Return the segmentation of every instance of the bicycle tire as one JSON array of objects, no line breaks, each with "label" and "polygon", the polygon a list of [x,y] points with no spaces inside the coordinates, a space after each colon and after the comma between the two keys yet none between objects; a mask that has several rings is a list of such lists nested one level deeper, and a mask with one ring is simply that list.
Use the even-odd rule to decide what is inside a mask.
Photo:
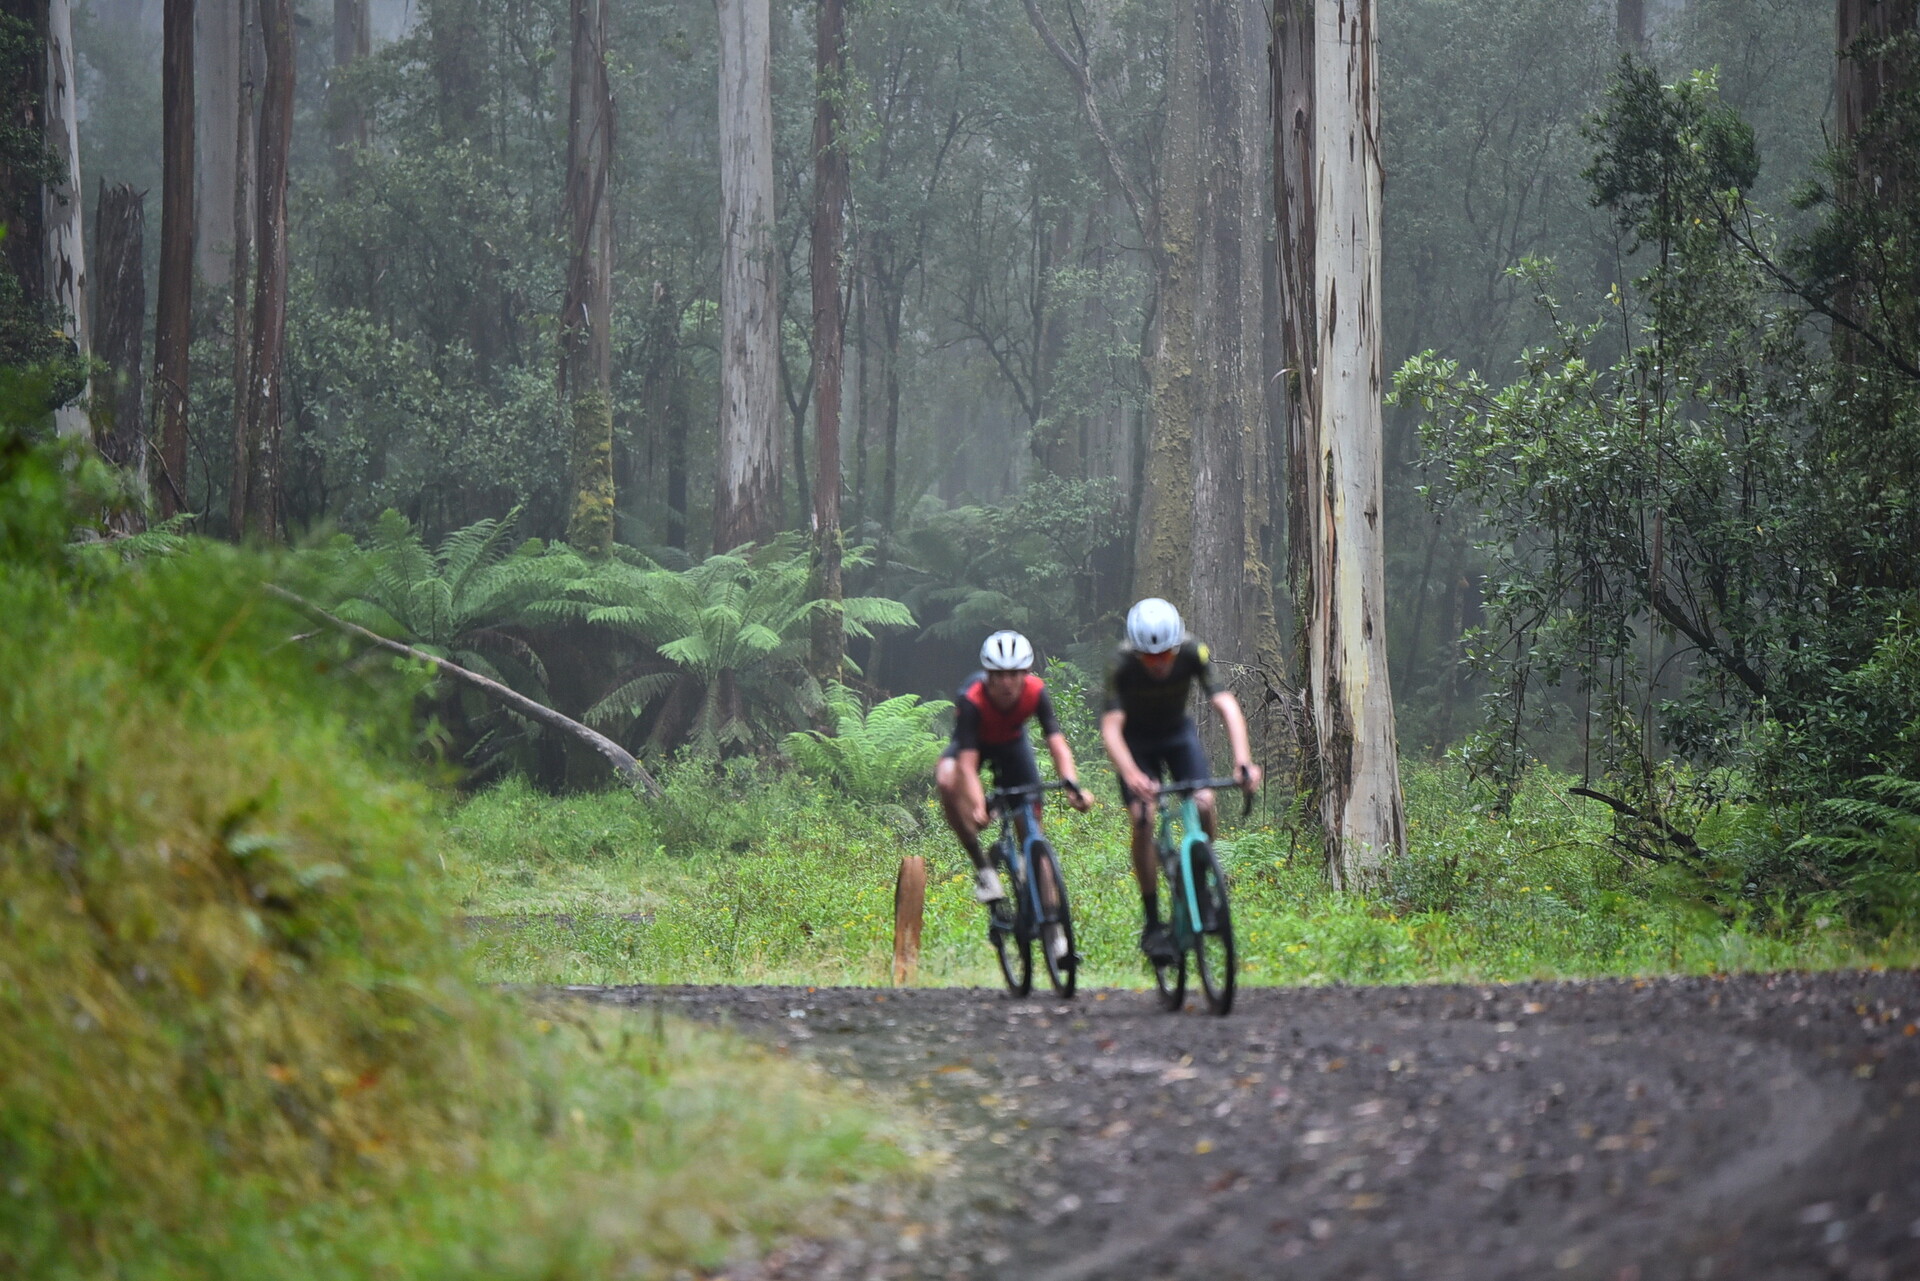
[{"label": "bicycle tire", "polygon": [[1196,966],[1208,1008],[1215,1016],[1224,1016],[1231,1012],[1236,988],[1237,961],[1227,888],[1224,875],[1209,842],[1199,842],[1192,847],[1192,868],[1195,896],[1202,915],[1193,941]]},{"label": "bicycle tire", "polygon": [[1187,977],[1187,952],[1177,944],[1180,932],[1176,923],[1180,910],[1181,890],[1169,873],[1169,864],[1162,859],[1163,884],[1167,894],[1169,936],[1174,940],[1174,954],[1171,960],[1151,959],[1156,983],[1164,1009],[1177,1013],[1185,1004]]},{"label": "bicycle tire", "polygon": [[[1036,886],[1041,887],[1040,900],[1043,911],[1038,928],[1034,931],[1050,984],[1061,998],[1072,998],[1077,988],[1077,961],[1069,900],[1057,856],[1045,838],[1036,841],[1030,851],[1030,868]],[[1049,883],[1055,888],[1056,906],[1051,913],[1045,911],[1045,888]]]},{"label": "bicycle tire", "polygon": [[1020,926],[1025,909],[1020,900],[1021,888],[1014,879],[1011,866],[1002,847],[997,844],[992,851],[992,860],[1009,895],[1006,905],[1012,909],[1003,916],[1000,911],[990,912],[989,934],[1004,979],[1011,994],[1016,997],[1027,997],[1032,987],[1031,933]]}]

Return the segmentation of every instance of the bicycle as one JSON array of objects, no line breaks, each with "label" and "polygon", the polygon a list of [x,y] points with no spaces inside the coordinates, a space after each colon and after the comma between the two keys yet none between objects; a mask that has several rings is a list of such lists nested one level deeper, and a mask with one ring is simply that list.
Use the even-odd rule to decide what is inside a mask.
[{"label": "bicycle", "polygon": [[995,789],[988,798],[988,811],[1000,814],[1002,832],[988,853],[1009,894],[989,907],[989,937],[1010,992],[1019,998],[1032,991],[1032,944],[1038,939],[1050,984],[1061,997],[1071,998],[1076,991],[1078,962],[1068,899],[1054,850],[1039,828],[1036,811],[1038,798],[1048,790],[1065,790],[1070,786],[1063,780],[1054,783]]},{"label": "bicycle", "polygon": [[[1239,779],[1214,778],[1163,786],[1157,796],[1156,851],[1168,891],[1173,959],[1153,959],[1156,982],[1165,1008],[1174,1012],[1185,1006],[1188,954],[1193,954],[1209,1010],[1218,1017],[1230,1013],[1234,997],[1237,963],[1226,881],[1200,819],[1193,793],[1210,788],[1239,787]],[[1174,815],[1177,808],[1181,830],[1177,843],[1174,836]],[[1243,816],[1251,809],[1252,795],[1246,795]]]}]

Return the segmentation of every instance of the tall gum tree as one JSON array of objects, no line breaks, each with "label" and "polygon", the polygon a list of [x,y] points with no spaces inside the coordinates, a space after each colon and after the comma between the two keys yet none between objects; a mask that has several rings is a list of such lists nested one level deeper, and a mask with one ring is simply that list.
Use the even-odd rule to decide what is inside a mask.
[{"label": "tall gum tree", "polygon": [[287,296],[287,201],[296,76],[292,0],[261,0],[259,12],[265,59],[259,127],[254,282],[246,361],[244,435],[235,457],[229,513],[233,532],[276,541],[282,534],[282,388]]},{"label": "tall gum tree", "polygon": [[196,98],[190,118],[194,133],[192,206],[196,220],[194,269],[207,285],[227,287],[232,281],[235,185],[237,180],[243,61],[250,62],[245,19],[246,0],[193,0],[186,6],[186,19],[191,25],[191,51],[184,55],[190,95]]},{"label": "tall gum tree", "polygon": [[[45,241],[45,276],[50,300],[82,360],[91,356],[91,333],[81,178],[79,168],[79,107],[75,78],[71,0],[51,0],[47,12],[47,57],[45,109],[47,139],[57,159],[58,180],[44,187],[42,213]],[[56,429],[61,436],[84,438],[90,434],[86,392],[55,412]]]},{"label": "tall gum tree", "polygon": [[714,546],[717,551],[765,539],[777,531],[780,507],[778,326],[771,234],[774,216],[769,0],[714,0],[719,21],[719,140],[722,202],[720,410],[714,512]]},{"label": "tall gum tree", "polygon": [[187,509],[187,426],[192,295],[196,226],[194,187],[196,178],[195,41],[195,0],[165,0],[163,12],[161,245],[156,300],[153,380],[154,494],[158,511],[164,519]]},{"label": "tall gum tree", "polygon": [[560,316],[560,399],[570,422],[573,489],[566,541],[590,557],[610,554],[614,532],[613,419],[611,392],[611,269],[613,250],[609,181],[615,116],[607,62],[607,0],[572,0],[570,100],[565,208],[570,250],[567,284]]},{"label": "tall gum tree", "polygon": [[1315,7],[1315,246],[1318,353],[1312,396],[1318,430],[1308,462],[1320,475],[1315,508],[1309,513],[1312,556],[1308,633],[1311,698],[1321,772],[1320,809],[1330,874],[1337,887],[1359,887],[1405,849],[1405,824],[1387,660],[1384,589],[1381,291],[1382,170],[1380,161],[1377,38],[1373,0],[1319,0]]},{"label": "tall gum tree", "polygon": [[815,675],[824,680],[840,677],[844,659],[844,629],[836,607],[842,596],[841,497],[841,453],[840,434],[844,332],[842,265],[845,209],[848,191],[848,160],[843,142],[846,83],[845,0],[817,0],[813,216],[811,232],[811,289],[817,473],[813,488],[813,525],[816,596],[835,606],[814,615],[811,658]]}]

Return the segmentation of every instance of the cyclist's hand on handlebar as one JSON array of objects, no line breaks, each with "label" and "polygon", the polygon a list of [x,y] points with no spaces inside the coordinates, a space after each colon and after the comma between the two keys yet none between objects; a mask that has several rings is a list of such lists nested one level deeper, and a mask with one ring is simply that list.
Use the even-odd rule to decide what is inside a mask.
[{"label": "cyclist's hand on handlebar", "polygon": [[1159,794],[1159,783],[1136,768],[1123,776],[1123,780],[1132,796],[1146,806],[1151,806]]},{"label": "cyclist's hand on handlebar", "polygon": [[1067,784],[1067,790],[1071,803],[1075,809],[1084,813],[1093,807],[1093,796],[1073,780],[1064,780]]},{"label": "cyclist's hand on handlebar", "polygon": [[969,815],[970,821],[977,832],[983,830],[987,827],[989,820],[989,814],[984,798],[974,804]]},{"label": "cyclist's hand on handlebar", "polygon": [[1242,788],[1249,796],[1258,791],[1262,783],[1263,773],[1259,765],[1248,762],[1244,762],[1237,766],[1235,772]]}]

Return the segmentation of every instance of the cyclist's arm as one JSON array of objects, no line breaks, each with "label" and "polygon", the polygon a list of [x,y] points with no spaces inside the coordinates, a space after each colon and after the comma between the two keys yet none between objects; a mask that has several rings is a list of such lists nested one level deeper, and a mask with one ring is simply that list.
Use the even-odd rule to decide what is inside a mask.
[{"label": "cyclist's arm", "polygon": [[1246,723],[1237,699],[1230,690],[1218,690],[1211,695],[1210,701],[1224,723],[1227,732],[1236,774],[1245,780],[1244,785],[1251,789],[1259,787],[1261,770],[1251,760]]},{"label": "cyclist's arm", "polygon": [[1045,735],[1045,743],[1053,762],[1056,773],[1062,780],[1071,781],[1076,785],[1068,791],[1075,807],[1083,811],[1091,807],[1091,798],[1078,784],[1078,775],[1071,747],[1063,733],[1057,729]]},{"label": "cyclist's arm", "polygon": [[1110,709],[1102,713],[1100,725],[1103,744],[1119,776],[1133,795],[1144,802],[1151,799],[1158,791],[1157,785],[1145,775],[1133,758],[1124,740],[1125,712],[1118,709]]}]

